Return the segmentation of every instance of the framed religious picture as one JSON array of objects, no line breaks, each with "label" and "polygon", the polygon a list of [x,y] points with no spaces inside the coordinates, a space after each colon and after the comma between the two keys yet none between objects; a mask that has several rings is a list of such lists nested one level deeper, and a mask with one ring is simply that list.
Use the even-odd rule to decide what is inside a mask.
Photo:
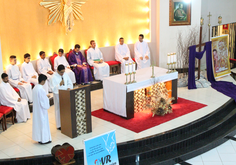
[{"label": "framed religious picture", "polygon": [[181,0],[169,0],[169,26],[178,26],[187,25],[191,25],[191,1]]},{"label": "framed religious picture", "polygon": [[227,75],[231,73],[230,67],[230,63],[228,51],[229,47],[228,39],[228,35],[224,35],[216,37],[215,37],[211,39],[212,43],[212,54],[213,70],[215,78],[218,78]]}]

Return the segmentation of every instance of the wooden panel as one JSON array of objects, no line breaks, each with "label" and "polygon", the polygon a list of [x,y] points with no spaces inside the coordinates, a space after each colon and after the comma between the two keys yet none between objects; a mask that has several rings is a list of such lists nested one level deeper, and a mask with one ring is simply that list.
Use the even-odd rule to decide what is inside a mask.
[{"label": "wooden panel", "polygon": [[72,105],[71,91],[63,90],[59,90],[60,109],[61,123],[61,132],[66,135],[72,138],[73,138],[72,123],[71,113],[70,113],[72,109],[71,105]]},{"label": "wooden panel", "polygon": [[134,91],[127,93],[126,96],[126,109],[127,119],[128,119],[134,118]]},{"label": "wooden panel", "polygon": [[174,101],[173,99],[173,104],[177,103],[178,95],[177,91],[178,87],[177,88],[178,80],[176,79],[174,80],[172,80],[172,97],[176,98],[175,99]]}]

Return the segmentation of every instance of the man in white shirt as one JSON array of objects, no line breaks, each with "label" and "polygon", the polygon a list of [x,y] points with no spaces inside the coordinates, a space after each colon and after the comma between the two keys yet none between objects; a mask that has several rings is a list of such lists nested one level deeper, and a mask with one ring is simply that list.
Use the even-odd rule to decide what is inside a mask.
[{"label": "man in white shirt", "polygon": [[21,73],[18,66],[16,65],[17,61],[16,56],[12,55],[11,57],[10,55],[10,64],[7,68],[6,73],[8,74],[9,82],[12,86],[18,88],[20,90],[20,94],[22,98],[27,100],[28,102],[32,103],[32,88],[31,84],[26,82],[21,76]]},{"label": "man in white shirt", "polygon": [[34,87],[33,92],[33,115],[32,134],[32,139],[39,142],[41,144],[46,144],[50,143],[52,139],[51,136],[49,123],[48,114],[47,110],[50,108],[49,99],[44,89],[43,90],[43,85],[44,85],[47,79],[47,76],[40,74],[38,78],[38,84]]},{"label": "man in white shirt", "polygon": [[115,47],[115,59],[121,63],[121,73],[122,75],[125,71],[125,64],[128,63],[132,62],[133,64],[133,60],[132,60],[130,55],[130,51],[127,45],[127,44],[124,43],[124,38],[121,37],[119,40],[119,45],[118,43]]},{"label": "man in white shirt", "polygon": [[141,34],[139,36],[139,41],[135,43],[134,48],[135,58],[137,65],[137,69],[140,69],[150,67],[150,52],[147,42],[146,42],[143,40],[144,36],[145,35]]},{"label": "man in white shirt", "polygon": [[101,52],[96,46],[96,44],[94,40],[91,40],[90,42],[91,48],[88,49],[87,54],[87,61],[89,64],[89,65],[94,67],[94,76],[96,80],[102,80],[106,77],[109,77],[110,72],[109,74],[110,69],[108,64],[103,61],[103,56]]},{"label": "man in white shirt", "polygon": [[9,82],[8,75],[5,73],[4,73],[1,75],[2,81],[0,85],[0,101],[1,105],[12,107],[16,112],[16,116],[17,122],[26,122],[28,118],[29,120],[30,118],[30,113],[28,104],[27,100],[23,99],[21,99],[14,89],[12,87],[8,82]]},{"label": "man in white shirt", "polygon": [[47,77],[49,92],[51,92],[50,81],[50,80],[52,77],[54,73],[52,70],[51,66],[48,60],[48,59],[45,58],[46,56],[44,51],[40,51],[40,53],[39,53],[41,60],[40,58],[37,62],[37,66],[38,72],[39,74],[43,74],[47,76]]},{"label": "man in white shirt", "polygon": [[[29,83],[33,83],[35,85],[39,84],[38,83],[38,74],[35,70],[31,62],[30,61],[30,54],[26,53],[24,56],[24,62],[21,66],[21,71],[24,81],[28,82]],[[48,82],[47,82],[43,85],[43,89],[44,88],[46,93],[48,94]]]},{"label": "man in white shirt", "polygon": [[63,49],[59,49],[58,51],[58,55],[54,60],[54,69],[55,73],[57,71],[57,67],[61,64],[65,66],[65,72],[67,73],[71,80],[74,85],[76,82],[75,77],[75,73],[71,70],[70,66],[65,57],[63,54],[64,54],[64,50]]},{"label": "man in white shirt", "polygon": [[55,113],[56,123],[57,129],[61,129],[60,111],[59,98],[59,90],[66,90],[73,89],[73,85],[69,77],[65,72],[65,68],[64,65],[59,65],[57,69],[57,72],[54,74],[53,75],[50,81],[50,85],[52,89],[54,102],[55,108]]}]

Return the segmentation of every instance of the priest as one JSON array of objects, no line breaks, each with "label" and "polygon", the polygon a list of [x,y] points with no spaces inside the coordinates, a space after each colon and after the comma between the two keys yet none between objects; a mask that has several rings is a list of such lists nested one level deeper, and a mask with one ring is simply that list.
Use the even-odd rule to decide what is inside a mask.
[{"label": "priest", "polygon": [[39,74],[43,74],[47,76],[48,80],[47,78],[48,84],[49,92],[51,92],[50,82],[50,78],[51,80],[52,76],[54,73],[52,70],[52,68],[48,60],[48,59],[45,58],[46,56],[44,51],[40,51],[40,53],[39,53],[41,60],[40,58],[37,62],[37,69]]},{"label": "priest", "polygon": [[88,49],[87,54],[87,60],[89,64],[89,65],[94,67],[94,76],[96,80],[100,80],[102,81],[105,77],[109,77],[110,72],[109,74],[110,69],[108,64],[104,62],[102,53],[96,46],[96,44],[94,40],[91,40],[90,42],[91,48]]},{"label": "priest", "polygon": [[119,45],[118,43],[115,47],[115,59],[121,63],[121,73],[122,75],[125,71],[125,64],[128,63],[133,62],[132,58],[131,60],[130,51],[127,45],[127,44],[124,43],[124,38],[121,37],[119,40]]},{"label": "priest", "polygon": [[[38,83],[38,74],[35,70],[31,62],[30,61],[30,54],[26,53],[24,56],[24,62],[21,66],[21,71],[24,81],[28,82],[29,83],[33,83],[31,84],[37,85]],[[48,82],[47,82],[43,85],[43,89],[44,88],[46,93],[48,94]]]},{"label": "priest", "polygon": [[46,144],[50,143],[52,139],[51,136],[49,123],[48,114],[47,110],[50,108],[49,99],[44,89],[43,90],[43,85],[44,85],[47,79],[47,76],[40,74],[38,78],[38,84],[34,87],[33,92],[33,108],[32,135],[32,139],[39,142],[41,144]]},{"label": "priest", "polygon": [[21,76],[21,73],[18,66],[16,65],[17,61],[16,56],[12,55],[11,57],[10,55],[10,64],[7,68],[6,73],[8,74],[9,82],[12,86],[18,88],[20,90],[20,94],[22,98],[27,100],[30,103],[32,103],[32,88],[31,84],[26,82]]},{"label": "priest", "polygon": [[8,82],[9,82],[8,75],[5,73],[4,73],[1,75],[2,81],[0,85],[0,101],[1,105],[12,107],[16,112],[16,116],[17,122],[26,122],[28,118],[29,120],[30,118],[30,113],[27,100],[23,99],[21,99],[14,89],[12,87]]},{"label": "priest", "polygon": [[140,69],[150,67],[150,52],[147,42],[144,41],[143,38],[144,40],[144,36],[145,35],[141,34],[139,36],[139,41],[135,43],[134,48],[135,60],[137,64],[137,69]]},{"label": "priest", "polygon": [[58,66],[61,64],[65,66],[65,72],[67,73],[71,80],[74,85],[76,82],[75,77],[75,73],[71,70],[70,66],[65,57],[63,54],[64,54],[64,50],[63,49],[59,49],[58,51],[58,55],[54,60],[54,71],[56,71]]},{"label": "priest", "polygon": [[58,66],[57,71],[52,77],[50,81],[50,85],[52,89],[54,102],[55,108],[56,128],[60,130],[61,128],[60,112],[59,97],[59,90],[66,90],[73,89],[73,85],[71,81],[71,80],[67,74],[66,72],[65,74],[65,68],[62,64]]},{"label": "priest", "polygon": [[86,60],[80,51],[80,45],[78,44],[76,44],[73,51],[69,54],[68,60],[70,65],[74,65],[74,66],[73,70],[76,76],[76,83],[79,84],[85,84],[89,83],[93,80],[90,68],[89,67],[86,62]]}]

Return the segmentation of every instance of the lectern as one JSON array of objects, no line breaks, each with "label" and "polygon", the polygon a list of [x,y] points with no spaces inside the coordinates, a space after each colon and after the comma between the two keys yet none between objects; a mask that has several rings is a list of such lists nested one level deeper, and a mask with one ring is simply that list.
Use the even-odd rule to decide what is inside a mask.
[{"label": "lectern", "polygon": [[76,137],[80,135],[92,132],[91,113],[91,106],[90,91],[90,87],[88,84],[87,86],[79,87],[69,90],[59,90],[60,109],[61,127],[61,132],[66,135],[72,138]]}]

